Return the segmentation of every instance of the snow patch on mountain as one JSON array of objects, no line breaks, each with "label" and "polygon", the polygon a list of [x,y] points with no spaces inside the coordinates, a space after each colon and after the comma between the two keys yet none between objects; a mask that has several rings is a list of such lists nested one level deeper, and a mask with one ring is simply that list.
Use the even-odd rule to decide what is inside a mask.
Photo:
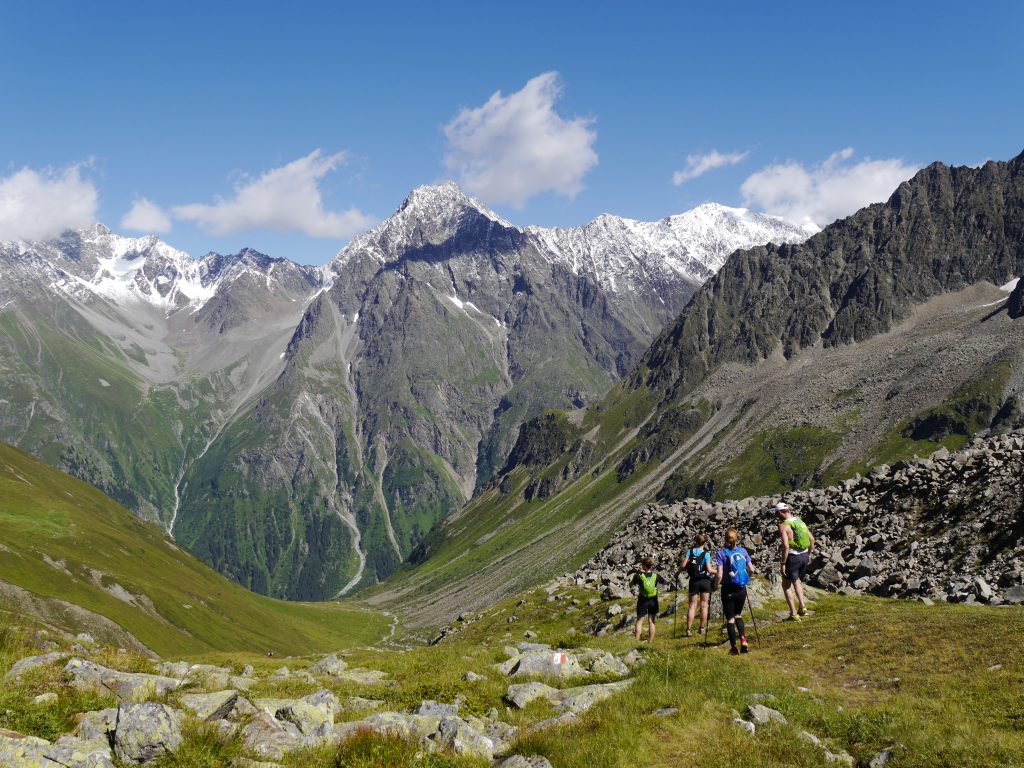
[{"label": "snow patch on mountain", "polygon": [[700,284],[715,274],[734,250],[753,247],[771,242],[776,244],[801,242],[813,233],[779,218],[713,203],[708,203],[681,214],[653,222],[644,222],[603,214],[587,225],[573,228],[552,228],[529,227],[525,230],[535,239],[539,247],[551,260],[564,263],[576,273],[590,274],[603,287],[612,292],[628,291],[656,282],[681,279]]},{"label": "snow patch on mountain", "polygon": [[249,248],[235,255],[225,256],[212,252],[198,260],[152,236],[133,238],[118,236],[100,223],[86,230],[69,232],[59,239],[43,242],[14,244],[18,258],[42,273],[52,289],[83,301],[95,295],[118,305],[143,304],[154,306],[169,314],[183,309],[195,313],[217,294],[222,285],[249,277],[273,293],[280,272],[286,277],[289,270],[306,271],[318,282],[324,272],[315,268],[300,267],[284,259],[273,259]]}]

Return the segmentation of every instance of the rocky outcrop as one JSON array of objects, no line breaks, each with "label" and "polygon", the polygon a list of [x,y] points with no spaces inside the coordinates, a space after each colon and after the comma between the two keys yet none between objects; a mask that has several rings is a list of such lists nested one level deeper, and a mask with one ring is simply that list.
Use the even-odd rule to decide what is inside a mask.
[{"label": "rocky outcrop", "polygon": [[[928,458],[878,466],[837,486],[789,493],[782,496],[809,525],[816,539],[808,580],[822,588],[887,596],[995,604],[1024,602],[1024,531],[1019,524],[1024,514],[1024,431],[974,441],[955,455],[943,449]],[[760,573],[777,571],[778,544],[777,523],[772,507],[781,497],[762,497],[715,503],[692,499],[669,505],[649,505],[637,512],[607,546],[573,575],[578,585],[622,591],[642,556],[656,557],[658,570],[667,575],[674,573],[679,555],[699,532],[709,536],[714,545],[722,541],[726,527],[737,527]]]},{"label": "rocky outcrop", "polygon": [[1020,279],[1010,296],[1007,305],[1007,310],[1011,318],[1017,319],[1024,316],[1024,279]]}]

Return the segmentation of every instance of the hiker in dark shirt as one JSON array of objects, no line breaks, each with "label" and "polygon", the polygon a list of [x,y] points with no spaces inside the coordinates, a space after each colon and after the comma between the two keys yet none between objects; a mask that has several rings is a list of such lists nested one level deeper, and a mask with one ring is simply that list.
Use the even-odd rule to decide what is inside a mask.
[{"label": "hiker in dark shirt", "polygon": [[745,548],[739,545],[739,532],[734,528],[729,528],[726,533],[724,547],[716,554],[717,573],[715,577],[715,585],[721,584],[721,597],[724,615],[727,621],[727,627],[730,644],[730,655],[749,652],[742,613],[747,597],[747,585],[754,570],[749,554]]},{"label": "hiker in dark shirt", "polygon": [[709,550],[706,545],[707,539],[702,533],[695,537],[693,546],[684,553],[679,568],[679,573],[686,572],[689,578],[688,590],[689,596],[687,619],[686,637],[692,636],[692,627],[699,604],[700,614],[699,634],[704,634],[708,623],[712,577],[717,571],[712,562]]},{"label": "hiker in dark shirt", "polygon": [[634,632],[636,640],[640,641],[644,619],[648,619],[648,641],[653,644],[655,636],[655,620],[659,611],[658,590],[659,585],[669,585],[667,581],[653,571],[654,561],[651,557],[644,557],[641,563],[642,570],[634,574],[630,582],[631,587],[636,586],[638,591],[637,611],[637,618]]}]

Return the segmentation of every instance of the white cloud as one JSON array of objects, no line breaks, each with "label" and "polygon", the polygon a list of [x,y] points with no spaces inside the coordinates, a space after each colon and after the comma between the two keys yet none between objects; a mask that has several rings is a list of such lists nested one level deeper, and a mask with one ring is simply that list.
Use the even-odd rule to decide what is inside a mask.
[{"label": "white cloud", "polygon": [[746,158],[750,152],[720,153],[713,148],[709,153],[701,155],[691,155],[687,156],[685,169],[674,172],[672,181],[675,186],[679,186],[688,181],[698,177],[709,171],[726,166],[736,165]]},{"label": "white cloud", "polygon": [[820,228],[869,204],[887,200],[902,181],[911,177],[919,168],[900,159],[873,160],[869,158],[853,163],[848,162],[855,153],[851,147],[832,154],[823,162],[809,168],[795,161],[773,164],[749,176],[741,187],[745,205],[758,208],[798,224]]},{"label": "white cloud", "polygon": [[66,230],[86,227],[93,222],[98,205],[98,192],[90,180],[81,178],[81,165],[73,165],[61,171],[47,170],[39,172],[26,167],[6,177],[0,178],[0,240],[39,240],[57,237]]},{"label": "white cloud", "polygon": [[582,177],[599,162],[593,147],[597,134],[592,128],[593,120],[585,118],[564,119],[554,109],[561,95],[558,73],[549,71],[532,79],[519,91],[506,96],[496,91],[482,107],[462,109],[444,128],[447,144],[444,163],[469,192],[490,203],[507,203],[519,208],[537,193],[551,191],[572,198],[582,189]]},{"label": "white cloud", "polygon": [[121,220],[121,228],[150,233],[164,233],[170,231],[172,225],[170,218],[164,210],[151,201],[145,198],[135,200],[131,209]]},{"label": "white cloud", "polygon": [[344,239],[366,229],[375,221],[354,207],[342,212],[325,211],[318,182],[326,175],[346,163],[348,155],[345,151],[323,157],[319,148],[307,156],[266,172],[258,178],[248,179],[236,186],[234,198],[226,199],[218,196],[214,204],[191,204],[178,206],[172,209],[176,218],[196,222],[205,232],[215,235],[224,235],[244,230],[265,229],[280,231],[300,231],[310,236]]}]

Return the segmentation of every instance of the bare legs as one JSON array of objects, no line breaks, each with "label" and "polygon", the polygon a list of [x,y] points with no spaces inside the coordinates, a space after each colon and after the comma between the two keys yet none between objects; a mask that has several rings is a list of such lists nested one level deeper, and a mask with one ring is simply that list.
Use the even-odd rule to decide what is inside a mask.
[{"label": "bare legs", "polygon": [[787,578],[783,577],[782,582],[782,586],[784,594],[791,616],[798,616],[798,607],[801,614],[806,610],[802,581],[798,580],[794,581]]},{"label": "bare legs", "polygon": [[636,641],[640,641],[644,622],[646,618],[648,624],[648,642],[653,643],[655,636],[656,630],[654,617],[646,614],[637,618],[635,625],[634,633]]}]

